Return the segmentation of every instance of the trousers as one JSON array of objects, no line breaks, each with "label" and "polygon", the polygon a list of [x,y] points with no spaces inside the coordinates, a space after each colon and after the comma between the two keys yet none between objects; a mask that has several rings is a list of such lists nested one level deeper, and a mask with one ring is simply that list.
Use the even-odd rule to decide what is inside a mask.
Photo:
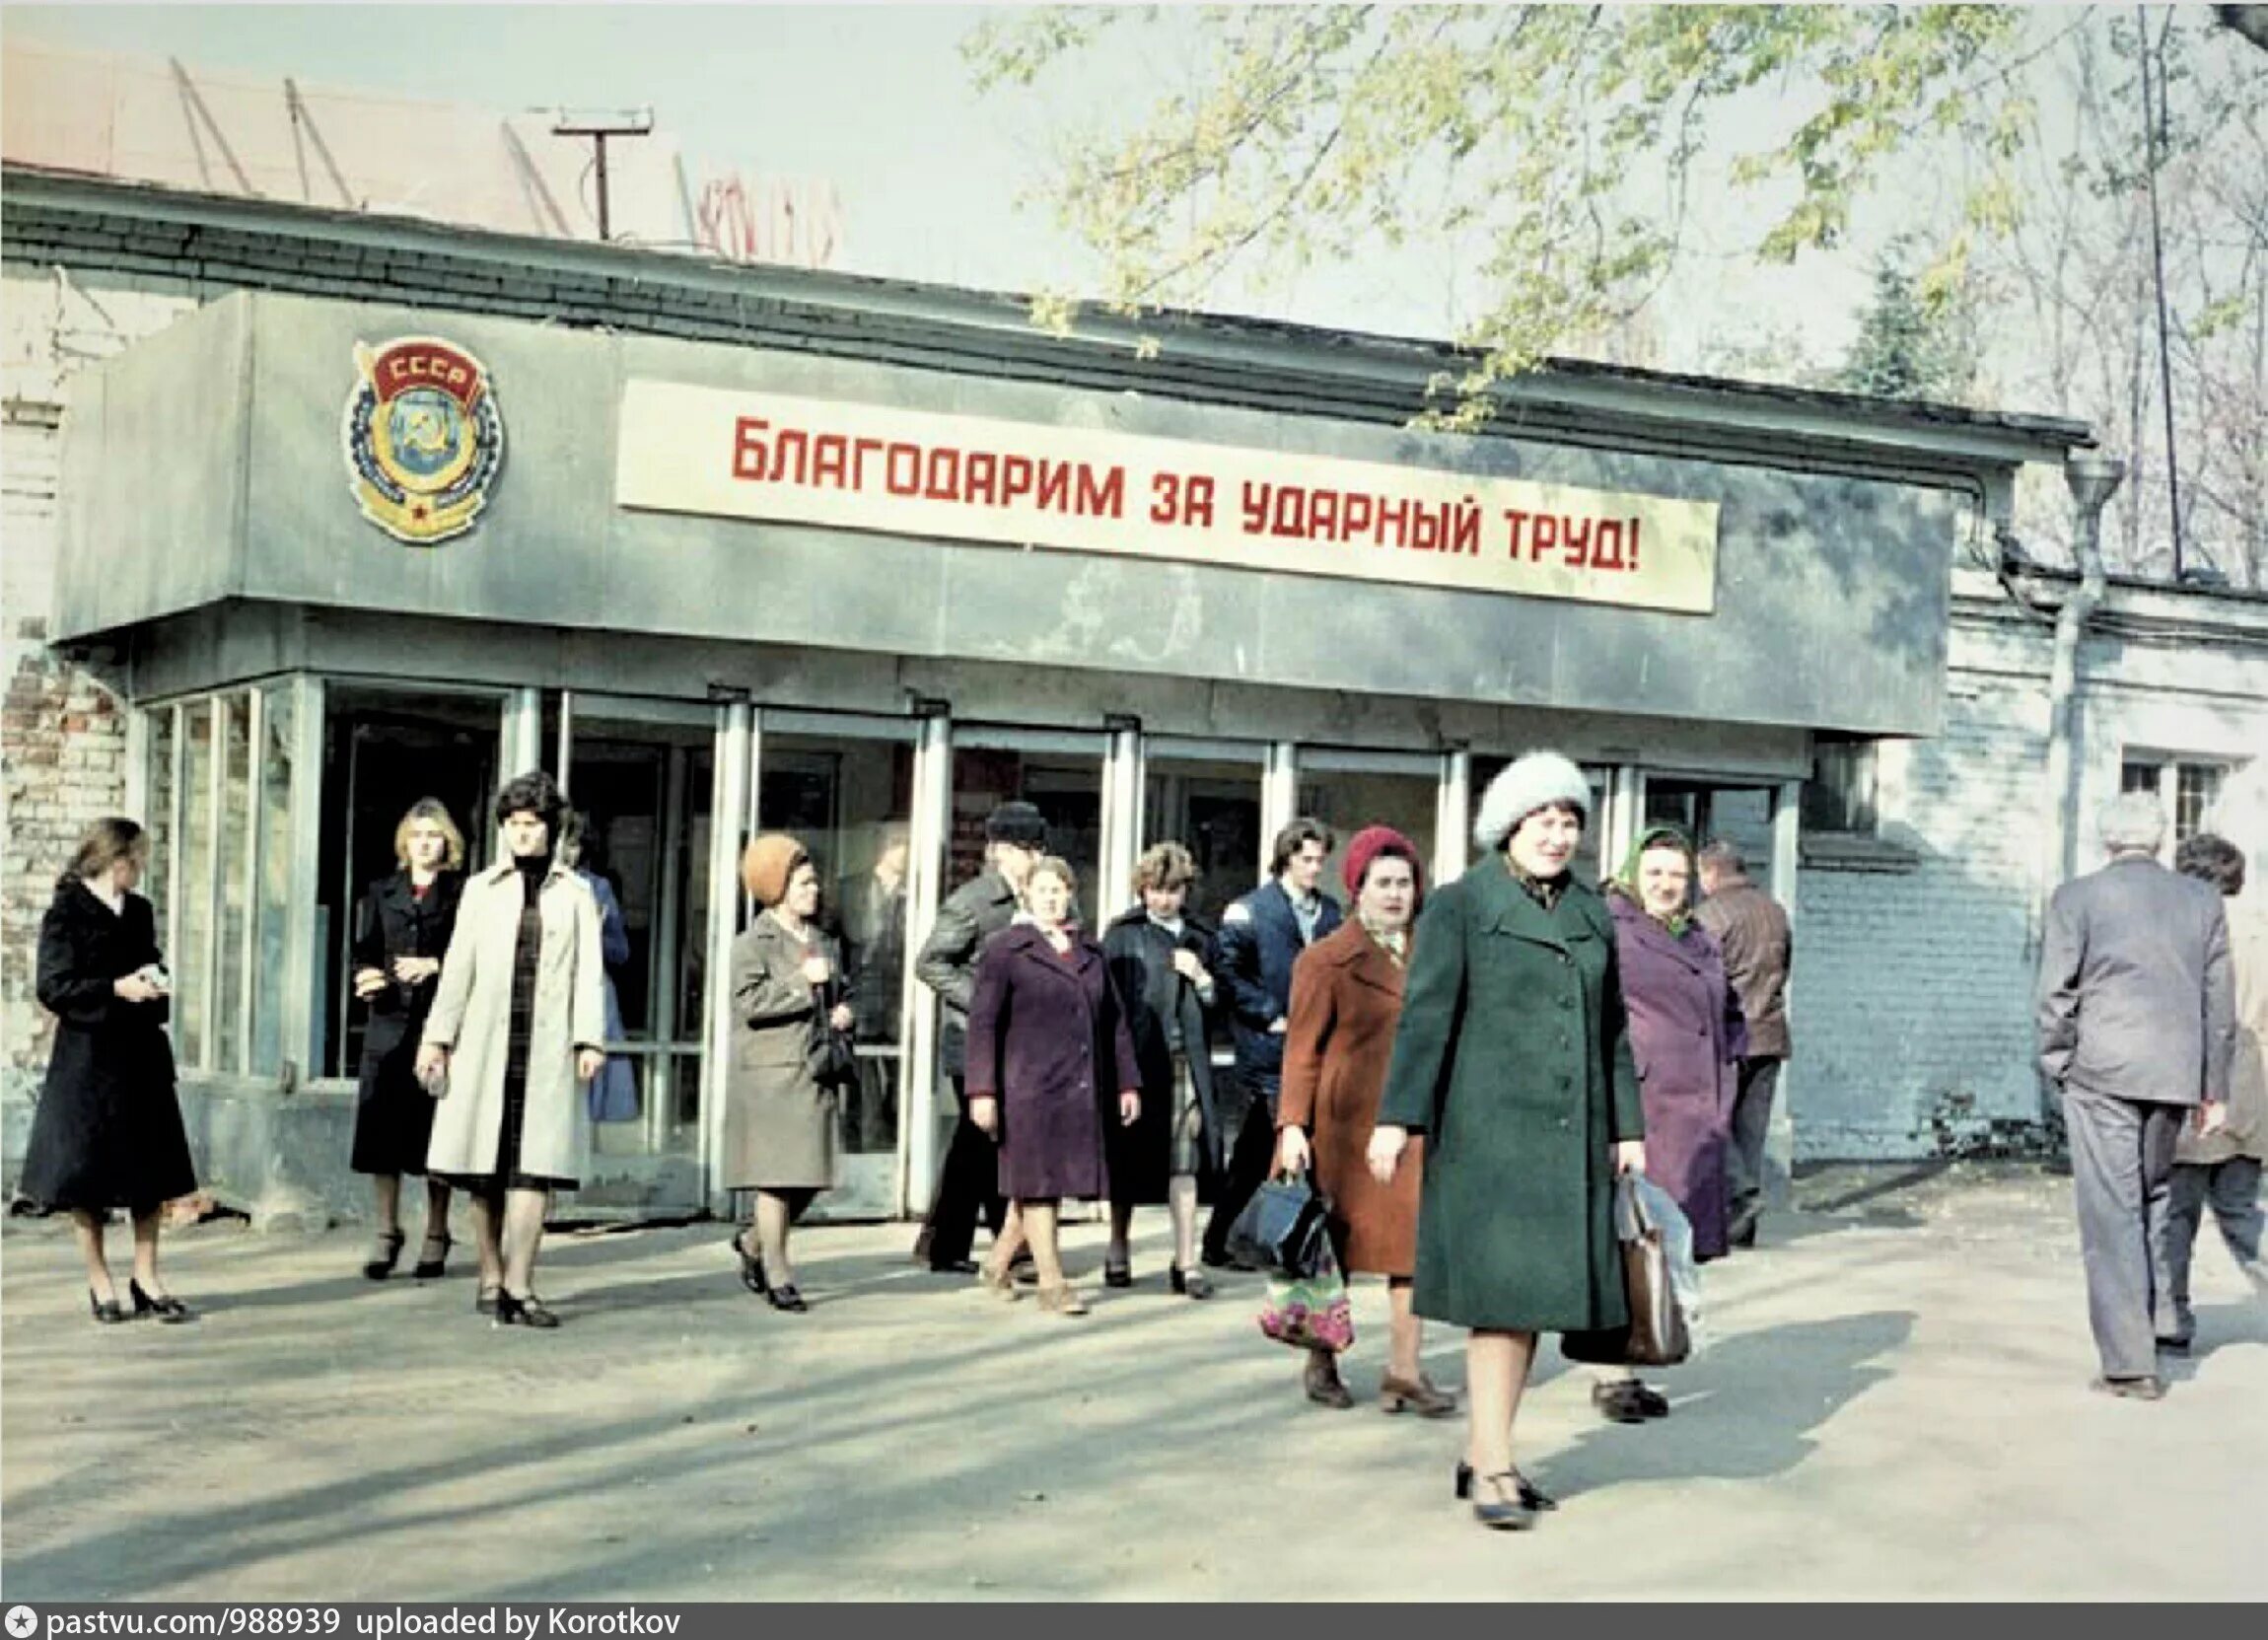
[{"label": "trousers", "polygon": [[2194,1317],[2190,1303],[2190,1278],[2193,1249],[2206,1207],[2210,1206],[2230,1252],[2257,1286],[2268,1274],[2261,1261],[2264,1216],[2259,1199],[2263,1163],[2252,1157],[2233,1156],[2213,1164],[2175,1164],[2171,1170],[2167,1209],[2159,1226],[2154,1325],[2159,1338],[2187,1344],[2194,1334]]},{"label": "trousers", "polygon": [[1729,1241],[1739,1246],[1751,1246],[1763,1203],[1764,1162],[1774,1097],[1782,1061],[1776,1058],[1743,1058],[1740,1063],[1729,1145],[1726,1153],[1729,1189]]},{"label": "trousers", "polygon": [[964,1078],[956,1074],[952,1080],[958,1114],[944,1162],[932,1207],[917,1241],[917,1251],[924,1252],[933,1268],[945,1268],[970,1258],[979,1218],[997,1238],[1006,1215],[1006,1202],[998,1190],[998,1150],[995,1142],[968,1118]]},{"label": "trousers", "polygon": [[1221,1189],[1202,1235],[1202,1260],[1216,1266],[1227,1263],[1227,1241],[1230,1228],[1272,1172],[1276,1147],[1276,1086],[1257,1090],[1243,1089],[1244,1112],[1228,1160]]},{"label": "trousers", "polygon": [[2105,1378],[2139,1378],[2157,1374],[2157,1279],[2162,1221],[2169,1210],[2174,1152],[2189,1106],[2067,1091],[2064,1101],[2091,1328]]}]

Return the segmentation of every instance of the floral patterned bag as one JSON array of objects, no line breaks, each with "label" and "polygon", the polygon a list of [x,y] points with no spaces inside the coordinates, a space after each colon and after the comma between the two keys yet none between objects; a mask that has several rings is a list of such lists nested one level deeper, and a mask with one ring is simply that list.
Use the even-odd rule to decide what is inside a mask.
[{"label": "floral patterned bag", "polygon": [[1347,1286],[1325,1237],[1313,1275],[1298,1278],[1270,1274],[1267,1283],[1267,1296],[1257,1319],[1260,1330],[1269,1338],[1293,1348],[1346,1351],[1354,1340],[1354,1327]]}]

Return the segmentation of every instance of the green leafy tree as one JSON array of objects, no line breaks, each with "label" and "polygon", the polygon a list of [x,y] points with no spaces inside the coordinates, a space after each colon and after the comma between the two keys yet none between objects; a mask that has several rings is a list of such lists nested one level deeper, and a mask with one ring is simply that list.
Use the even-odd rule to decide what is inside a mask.
[{"label": "green leafy tree", "polygon": [[[1197,31],[1191,80],[1143,110],[1069,133],[1048,190],[1063,222],[1100,254],[1102,300],[1120,313],[1200,301],[1231,270],[1284,273],[1407,243],[1469,246],[1482,292],[1459,340],[1471,350],[1471,369],[1439,382],[1459,424],[1481,419],[1489,384],[1570,339],[1611,331],[1646,304],[1667,275],[1680,244],[1689,181],[1735,102],[1768,104],[1779,119],[1778,139],[1733,159],[1729,179],[1768,207],[1750,252],[1775,263],[1842,242],[1855,204],[1887,166],[1930,142],[1955,140],[1984,162],[1966,197],[1961,232],[1989,231],[2016,211],[2007,161],[2022,148],[2031,108],[2011,77],[2028,43],[2021,9],[1986,6],[1706,6],[1215,7],[1197,14],[1052,8],[1004,16],[979,29],[965,47],[980,87],[1024,86],[1145,26]],[[1059,295],[1043,300],[1039,317],[1066,323],[1071,311]],[[1937,259],[1956,269],[1966,242],[1954,234]]]}]

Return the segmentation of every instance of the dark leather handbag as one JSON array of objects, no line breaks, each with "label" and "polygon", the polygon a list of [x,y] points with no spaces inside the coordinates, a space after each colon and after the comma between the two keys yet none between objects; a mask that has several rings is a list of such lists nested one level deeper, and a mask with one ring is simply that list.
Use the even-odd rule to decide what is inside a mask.
[{"label": "dark leather handbag", "polygon": [[1231,1261],[1240,1268],[1269,1272],[1297,1280],[1314,1276],[1320,1267],[1327,1243],[1328,1198],[1311,1187],[1304,1174],[1269,1179],[1262,1184],[1232,1225],[1225,1244]]},{"label": "dark leather handbag", "polygon": [[858,1081],[857,1059],[851,1034],[831,1027],[827,1017],[831,1009],[825,998],[823,987],[814,987],[815,1022],[807,1050],[805,1067],[808,1076],[821,1088],[848,1088]]},{"label": "dark leather handbag", "polygon": [[1663,1229],[1650,1213],[1632,1176],[1617,1178],[1613,1211],[1630,1319],[1621,1327],[1563,1333],[1561,1351],[1571,1361],[1612,1366],[1666,1367],[1684,1363],[1691,1351],[1690,1332],[1672,1283],[1668,1250]]}]

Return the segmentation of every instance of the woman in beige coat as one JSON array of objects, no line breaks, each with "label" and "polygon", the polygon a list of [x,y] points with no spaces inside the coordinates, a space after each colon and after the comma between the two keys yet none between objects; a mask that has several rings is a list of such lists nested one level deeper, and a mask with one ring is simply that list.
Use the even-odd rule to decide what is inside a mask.
[{"label": "woman in beige coat", "polygon": [[2264,1214],[2259,1200],[2264,1158],[2268,1158],[2268,1063],[2262,1052],[2268,1040],[2268,915],[2239,901],[2246,874],[2244,853],[2222,836],[2202,832],[2182,842],[2175,854],[2175,869],[2214,886],[2229,901],[2229,942],[2236,1004],[2236,1041],[2230,1065],[2228,1095],[2220,1125],[2210,1132],[2186,1123],[2177,1144],[2169,1180],[2167,1211],[2158,1222],[2157,1341],[2162,1351],[2186,1355],[2195,1331],[2189,1293],[2192,1252],[2206,1209],[2210,1207],[2230,1252],[2256,1289],[2268,1294],[2268,1263],[2263,1262]]},{"label": "woman in beige coat", "polygon": [[590,890],[551,850],[566,805],[549,775],[535,771],[516,777],[501,790],[494,809],[508,858],[466,883],[418,1055],[416,1073],[438,1101],[426,1161],[428,1176],[463,1188],[471,1199],[480,1270],[476,1310],[502,1323],[553,1328],[559,1320],[532,1292],[532,1272],[550,1190],[575,1188],[582,1088],[603,1065],[604,1017],[600,918]]},{"label": "woman in beige coat", "polygon": [[743,884],[763,908],[734,944],[731,975],[733,1034],[725,1118],[723,1183],[755,1194],[751,1223],[731,1240],[744,1284],[778,1310],[799,1314],[808,1308],[796,1285],[788,1248],[789,1230],[819,1192],[833,1183],[838,1091],[815,1077],[810,1062],[825,1032],[848,1033],[855,1020],[844,994],[839,945],[815,924],[819,902],[819,873],[799,841],[786,834],[768,834],[750,841],[742,861]]}]

